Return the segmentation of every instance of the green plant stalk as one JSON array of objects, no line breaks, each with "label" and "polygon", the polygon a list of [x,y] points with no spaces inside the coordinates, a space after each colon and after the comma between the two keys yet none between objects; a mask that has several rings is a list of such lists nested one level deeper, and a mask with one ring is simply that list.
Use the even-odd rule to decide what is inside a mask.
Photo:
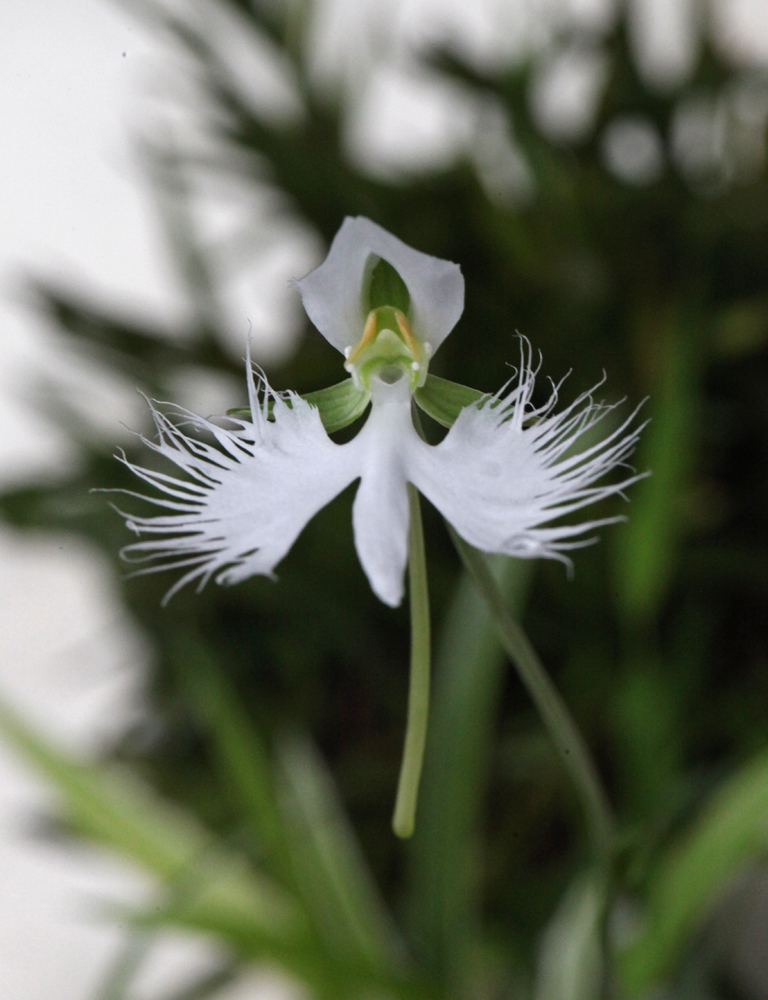
[{"label": "green plant stalk", "polygon": [[494,621],[505,649],[530,695],[572,779],[582,806],[595,863],[607,874],[611,868],[614,839],[612,813],[600,780],[582,736],[563,700],[545,670],[524,631],[509,613],[505,600],[482,554],[460,538],[449,524],[450,534],[464,565],[475,581]]},{"label": "green plant stalk", "polygon": [[[471,576],[464,570],[434,646],[429,728],[419,800],[418,823],[409,856],[405,906],[412,949],[441,982],[451,983],[457,995],[473,995],[478,956],[482,948],[482,854],[480,833],[502,687],[507,670],[507,658],[494,624]],[[489,564],[513,613],[522,606],[532,563],[499,556]]]},{"label": "green plant stalk", "polygon": [[419,783],[422,769],[427,730],[430,692],[430,614],[423,530],[418,492],[409,482],[408,489],[410,519],[409,538],[409,587],[411,630],[411,656],[406,737],[392,824],[394,832],[399,838],[410,838],[414,832]]}]

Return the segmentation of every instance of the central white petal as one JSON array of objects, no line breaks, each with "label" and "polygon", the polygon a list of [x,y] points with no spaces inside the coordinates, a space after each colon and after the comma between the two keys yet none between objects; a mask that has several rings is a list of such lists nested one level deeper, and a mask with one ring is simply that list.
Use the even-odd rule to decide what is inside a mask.
[{"label": "central white petal", "polygon": [[404,587],[403,578],[408,556],[409,509],[406,487],[406,463],[410,449],[421,444],[411,419],[411,398],[407,378],[403,376],[390,385],[375,376],[372,381],[372,411],[365,425],[348,448],[354,447],[361,480],[354,503],[353,516],[355,543],[361,563],[375,593],[383,602],[394,607],[401,603]]}]

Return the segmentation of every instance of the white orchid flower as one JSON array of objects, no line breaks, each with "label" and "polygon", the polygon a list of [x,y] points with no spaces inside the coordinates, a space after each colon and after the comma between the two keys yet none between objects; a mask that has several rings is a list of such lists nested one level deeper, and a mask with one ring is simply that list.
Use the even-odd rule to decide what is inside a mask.
[{"label": "white orchid flower", "polygon": [[[296,284],[309,317],[328,341],[343,354],[350,379],[305,399],[294,393],[276,393],[247,362],[250,413],[228,417],[228,428],[177,407],[168,416],[152,407],[159,438],[146,444],[182,470],[184,478],[123,462],[162,494],[150,500],[168,512],[151,518],[125,514],[127,525],[143,539],[125,549],[127,558],[151,561],[140,572],[177,568],[186,570],[167,597],[189,582],[234,584],[256,574],[271,575],[312,516],[355,480],[359,480],[353,511],[354,540],[361,564],[376,595],[391,607],[401,603],[408,552],[409,511],[406,484],[412,482],[468,543],[486,552],[525,558],[543,557],[567,560],[564,551],[589,543],[584,534],[619,517],[555,526],[552,521],[621,491],[639,477],[633,474],[609,485],[594,485],[629,458],[641,429],[630,418],[597,441],[593,428],[611,410],[585,394],[557,414],[558,386],[543,406],[532,405],[535,376],[528,341],[522,341],[519,373],[499,393],[490,397],[428,375],[429,360],[459,319],[463,309],[464,282],[458,265],[415,251],[365,217],[346,218],[322,264]],[[412,400],[450,429],[439,445],[429,445],[419,434],[412,419]],[[337,445],[327,433],[361,416],[370,401],[371,411],[358,435],[347,444]],[[170,416],[210,436],[216,444],[188,435]]]}]

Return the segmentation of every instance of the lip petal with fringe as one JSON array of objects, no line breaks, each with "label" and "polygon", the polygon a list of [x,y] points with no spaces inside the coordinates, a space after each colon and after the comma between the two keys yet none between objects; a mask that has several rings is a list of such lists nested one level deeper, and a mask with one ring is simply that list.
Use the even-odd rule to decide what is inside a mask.
[{"label": "lip petal with fringe", "polygon": [[[184,478],[137,465],[120,455],[126,466],[158,492],[153,497],[137,495],[168,512],[148,517],[120,512],[140,540],[123,549],[125,559],[143,563],[136,573],[185,570],[166,595],[166,601],[188,582],[234,584],[256,574],[271,575],[307,522],[354,480],[360,479],[353,510],[354,540],[361,564],[377,597],[392,607],[401,603],[408,555],[408,505],[406,484],[411,481],[467,542],[482,550],[523,558],[551,558],[571,564],[566,552],[595,540],[583,536],[622,517],[601,518],[568,525],[551,524],[561,517],[623,491],[645,475],[632,472],[617,482],[599,484],[611,471],[625,467],[644,425],[636,424],[636,411],[600,438],[598,425],[615,407],[598,404],[588,392],[557,413],[559,386],[553,386],[549,400],[537,408],[532,401],[536,376],[529,342],[522,337],[518,375],[494,396],[485,396],[463,407],[440,445],[428,445],[413,425],[408,379],[374,375],[370,385],[371,411],[359,434],[345,445],[336,444],[326,433],[317,407],[295,393],[276,393],[246,358],[250,415],[227,416],[228,428],[176,406],[163,412],[150,403],[158,438],[144,443],[178,468]],[[463,304],[463,281],[456,265],[415,252],[368,220],[346,220],[324,265],[297,284],[312,318],[320,314],[323,324],[352,313],[369,254],[391,255],[421,313],[416,331],[431,328],[437,346],[457,320]],[[342,281],[351,266],[359,286],[324,298],[330,278]],[[429,317],[429,292],[442,284],[449,291]],[[173,417],[213,441],[183,431]],[[341,347],[338,330],[331,342]]]}]

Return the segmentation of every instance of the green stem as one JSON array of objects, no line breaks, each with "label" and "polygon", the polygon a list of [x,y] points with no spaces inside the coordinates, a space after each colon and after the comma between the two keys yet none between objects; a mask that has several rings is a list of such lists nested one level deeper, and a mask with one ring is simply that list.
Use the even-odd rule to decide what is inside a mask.
[{"label": "green stem", "polygon": [[524,631],[507,610],[506,602],[482,554],[460,538],[449,524],[449,531],[465,567],[474,579],[494,621],[505,649],[530,695],[573,781],[583,809],[595,861],[607,872],[611,864],[613,849],[613,819],[609,804],[588,749],[565,703],[546,672]]},{"label": "green stem", "polygon": [[398,837],[410,838],[414,831],[418,791],[423,761],[428,719],[430,687],[430,615],[423,531],[418,492],[409,482],[408,489],[410,518],[409,541],[409,586],[411,629],[411,659],[407,727],[393,820],[393,830]]}]

